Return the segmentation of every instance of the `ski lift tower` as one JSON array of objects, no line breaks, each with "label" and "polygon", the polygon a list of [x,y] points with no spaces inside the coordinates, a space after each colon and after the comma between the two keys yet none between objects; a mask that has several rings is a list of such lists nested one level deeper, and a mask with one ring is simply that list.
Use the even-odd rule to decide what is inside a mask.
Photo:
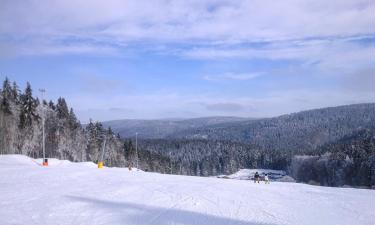
[{"label": "ski lift tower", "polygon": [[43,157],[43,161],[42,165],[44,166],[48,166],[48,159],[46,159],[45,154],[45,112],[44,99],[44,95],[46,91],[45,89],[39,89],[40,92],[42,97],[42,104],[41,102],[42,110],[42,141]]}]

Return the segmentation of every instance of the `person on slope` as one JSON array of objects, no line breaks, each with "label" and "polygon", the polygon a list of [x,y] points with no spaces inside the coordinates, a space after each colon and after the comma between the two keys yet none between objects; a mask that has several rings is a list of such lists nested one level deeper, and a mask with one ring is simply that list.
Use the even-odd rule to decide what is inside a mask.
[{"label": "person on slope", "polygon": [[270,183],[269,179],[268,174],[265,174],[264,178],[265,184],[270,184]]},{"label": "person on slope", "polygon": [[260,177],[258,172],[256,172],[254,176],[254,183],[258,182],[259,184]]}]

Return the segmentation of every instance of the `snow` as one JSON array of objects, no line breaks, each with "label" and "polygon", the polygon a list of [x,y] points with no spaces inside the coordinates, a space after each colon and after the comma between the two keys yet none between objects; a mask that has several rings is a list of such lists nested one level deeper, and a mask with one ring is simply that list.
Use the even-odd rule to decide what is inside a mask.
[{"label": "snow", "polygon": [[258,184],[245,180],[221,179],[157,174],[119,168],[108,168],[98,169],[94,163],[74,163],[49,158],[49,167],[40,166],[41,161],[18,155],[0,155],[0,225],[28,224],[43,225],[77,225],[109,224],[134,225],[146,224],[155,225],[175,224],[186,225],[226,225],[230,224],[257,225],[268,225],[291,224],[300,225],[321,224],[325,225],[336,224],[344,225],[348,224],[371,225],[375,224],[375,190],[321,187],[295,183],[272,182],[268,186],[263,183]]}]

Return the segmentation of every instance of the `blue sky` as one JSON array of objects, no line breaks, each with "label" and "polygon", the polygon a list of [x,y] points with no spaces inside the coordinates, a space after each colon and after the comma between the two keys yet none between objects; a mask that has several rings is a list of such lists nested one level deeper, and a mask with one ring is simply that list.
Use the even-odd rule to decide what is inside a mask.
[{"label": "blue sky", "polygon": [[374,1],[350,0],[326,2],[321,0],[309,1],[267,1],[248,0],[229,1],[203,0],[179,1],[157,0],[153,1],[133,0],[122,1],[118,0],[99,1],[69,0],[43,1],[30,0],[24,1],[2,0],[0,10],[0,78],[7,76],[24,88],[26,81],[30,81],[35,91],[42,87],[47,89],[47,98],[55,100],[63,95],[76,112],[82,122],[87,122],[90,117],[96,120],[107,120],[127,118],[162,118],[216,116],[269,117],[313,108],[365,102],[374,102],[375,96],[375,5]]}]

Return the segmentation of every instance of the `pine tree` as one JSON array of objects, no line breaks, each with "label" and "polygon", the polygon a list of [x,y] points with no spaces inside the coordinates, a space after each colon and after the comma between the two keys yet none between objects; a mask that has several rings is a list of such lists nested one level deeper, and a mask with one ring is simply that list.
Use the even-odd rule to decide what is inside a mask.
[{"label": "pine tree", "polygon": [[52,110],[56,110],[56,106],[54,104],[52,100],[51,99],[49,103],[48,104],[48,105]]},{"label": "pine tree", "polygon": [[102,123],[98,122],[95,123],[95,128],[97,133],[96,133],[98,137],[103,136],[101,135],[105,133],[103,132],[104,130]]},{"label": "pine tree", "polygon": [[95,122],[95,125],[91,119],[88,125],[86,126],[87,140],[87,149],[88,159],[94,161],[98,160],[98,155],[100,150],[99,133]]},{"label": "pine tree", "polygon": [[56,106],[57,115],[59,119],[69,119],[69,110],[66,102],[64,98],[60,97],[58,100],[58,102]]},{"label": "pine tree", "polygon": [[71,108],[69,114],[69,124],[72,129],[77,129],[79,127],[80,123],[79,123],[75,114],[73,110],[73,108]]},{"label": "pine tree", "polygon": [[6,78],[3,83],[2,96],[0,107],[1,110],[6,114],[12,114],[10,106],[10,102],[12,99],[12,95],[10,83],[7,77]]},{"label": "pine tree", "polygon": [[12,95],[12,87],[11,87],[9,79],[6,77],[3,83],[3,87],[2,94],[3,92],[3,97],[7,97],[5,98],[11,99]]},{"label": "pine tree", "polygon": [[16,82],[13,82],[13,86],[11,91],[12,93],[12,100],[16,103],[20,102],[19,101],[19,95],[20,91],[18,86]]},{"label": "pine tree", "polygon": [[20,122],[20,126],[21,128],[25,128],[27,126],[31,126],[32,124],[33,119],[38,119],[38,117],[36,113],[36,109],[37,105],[36,101],[33,97],[32,94],[32,90],[30,85],[27,81],[27,86],[25,90],[25,93],[21,95],[21,105]]},{"label": "pine tree", "polygon": [[135,157],[136,157],[136,153],[135,148],[130,138],[128,141],[124,141],[124,146],[123,144],[124,151],[124,155],[127,161],[134,163]]}]

